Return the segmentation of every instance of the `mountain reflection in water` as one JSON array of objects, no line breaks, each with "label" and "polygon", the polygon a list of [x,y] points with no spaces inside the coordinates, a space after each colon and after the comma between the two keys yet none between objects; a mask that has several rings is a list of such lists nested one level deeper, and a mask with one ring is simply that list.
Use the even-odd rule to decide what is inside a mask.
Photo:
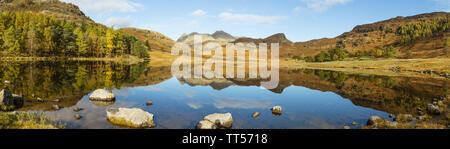
[{"label": "mountain reflection in water", "polygon": [[[259,87],[261,80],[255,79],[197,79],[175,78],[171,75],[171,66],[153,66],[148,63],[141,63],[129,65],[109,62],[54,62],[40,61],[38,62],[0,62],[0,86],[6,80],[12,82],[10,89],[12,93],[24,95],[26,100],[25,105],[16,111],[41,111],[54,119],[67,123],[67,128],[119,128],[106,121],[106,108],[113,107],[136,107],[155,114],[156,129],[176,128],[187,129],[194,128],[197,122],[208,114],[215,113],[232,112],[234,121],[233,128],[272,128],[276,129],[293,128],[340,128],[354,121],[363,125],[369,116],[378,115],[388,119],[389,113],[414,113],[416,108],[431,102],[433,98],[445,95],[448,91],[449,79],[417,78],[348,74],[343,72],[303,69],[292,69],[280,68],[280,82],[278,88],[267,90]],[[105,88],[113,91],[117,98],[116,103],[95,103],[88,99],[89,94],[98,88]],[[272,116],[270,108],[276,105],[283,106],[283,116]],[[84,117],[80,120],[75,120],[73,108],[78,107],[85,108],[78,113]],[[250,116],[255,112],[260,112],[261,116],[255,119]],[[57,111],[51,109],[52,105],[58,105],[63,108]],[[155,104],[149,107],[144,105],[146,101],[151,101]],[[38,97],[47,101],[42,103],[35,102]],[[57,103],[51,101],[55,99],[62,99]]]}]

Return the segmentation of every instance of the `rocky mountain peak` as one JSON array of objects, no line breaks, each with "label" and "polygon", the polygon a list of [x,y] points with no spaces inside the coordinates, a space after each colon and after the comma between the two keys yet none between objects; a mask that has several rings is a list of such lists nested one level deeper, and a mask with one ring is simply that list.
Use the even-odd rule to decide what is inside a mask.
[{"label": "rocky mountain peak", "polygon": [[216,32],[212,34],[213,37],[217,39],[221,38],[226,39],[235,39],[235,37],[231,35],[230,34],[225,32],[221,30],[220,31],[216,31]]}]

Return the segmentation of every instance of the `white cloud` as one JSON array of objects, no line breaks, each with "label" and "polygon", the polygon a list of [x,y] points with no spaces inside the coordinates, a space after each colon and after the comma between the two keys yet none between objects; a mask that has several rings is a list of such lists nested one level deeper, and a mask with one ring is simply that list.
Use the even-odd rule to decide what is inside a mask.
[{"label": "white cloud", "polygon": [[352,1],[353,0],[300,0],[306,4],[307,8],[314,10],[316,12],[322,12],[327,10],[335,5],[341,4],[345,4]]},{"label": "white cloud", "polygon": [[62,0],[62,1],[70,3],[72,3],[79,6],[82,11],[90,13],[97,13],[104,14],[102,13],[121,12],[133,12],[137,11],[142,8],[143,8],[143,5],[139,3],[135,2],[131,0]]},{"label": "white cloud", "polygon": [[246,24],[275,24],[279,22],[279,21],[288,18],[285,16],[263,16],[251,14],[235,14],[227,12],[222,12],[224,13],[219,14],[219,19],[223,22],[227,23]]},{"label": "white cloud", "polygon": [[207,14],[207,12],[200,9],[199,9],[195,11],[190,14],[192,16],[203,16]]},{"label": "white cloud", "polygon": [[106,25],[108,26],[112,26],[120,28],[126,27],[130,26],[132,21],[131,17],[110,17],[112,18],[108,18],[105,22]]}]

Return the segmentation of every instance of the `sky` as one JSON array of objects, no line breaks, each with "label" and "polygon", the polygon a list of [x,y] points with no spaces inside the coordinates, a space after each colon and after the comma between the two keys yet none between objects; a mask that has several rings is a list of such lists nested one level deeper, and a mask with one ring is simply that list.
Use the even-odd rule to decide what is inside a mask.
[{"label": "sky", "polygon": [[134,27],[152,30],[160,32],[175,40],[185,33],[197,32],[202,33],[213,33],[218,30],[222,30],[234,36],[243,37],[264,38],[277,33],[285,33],[288,39],[292,41],[305,41],[323,38],[332,38],[351,30],[357,25],[372,23],[400,16],[410,16],[425,13],[443,11],[450,12],[450,0],[62,0],[79,6],[82,11],[94,21],[117,28],[124,27]]}]

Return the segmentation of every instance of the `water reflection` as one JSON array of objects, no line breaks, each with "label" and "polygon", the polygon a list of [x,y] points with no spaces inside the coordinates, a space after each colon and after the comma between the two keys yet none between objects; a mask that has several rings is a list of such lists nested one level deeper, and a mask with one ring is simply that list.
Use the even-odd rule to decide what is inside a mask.
[{"label": "water reflection", "polygon": [[[190,129],[195,127],[196,123],[206,115],[219,112],[232,112],[234,121],[233,128],[294,128],[340,128],[354,121],[363,124],[371,115],[378,115],[388,119],[389,113],[415,113],[415,108],[430,102],[434,98],[448,94],[448,87],[449,81],[445,79],[432,79],[349,74],[341,72],[305,69],[280,69],[280,84],[277,89],[267,90],[259,87],[261,80],[255,79],[194,79],[174,78],[170,73],[170,66],[154,66],[144,63],[129,65],[107,62],[72,62],[0,62],[0,86],[6,80],[11,81],[10,90],[16,94],[23,94],[28,101],[17,111],[43,111],[54,119],[66,122],[68,128],[119,128],[106,121],[106,108],[113,107],[136,107],[155,114],[156,129],[177,128]],[[88,99],[89,94],[97,88],[111,89],[117,97],[116,103],[96,103]],[[283,106],[283,116],[273,116],[270,108],[276,105]],[[72,110],[78,107],[85,109],[77,113],[83,116],[82,120],[77,120],[72,116],[76,113]],[[56,111],[51,109],[51,105],[59,105],[63,109]],[[255,119],[251,117],[254,112],[261,112],[260,116]],[[155,106],[145,106],[145,101],[152,101]],[[37,97],[46,101],[42,103],[36,102]],[[61,102],[52,102],[53,99],[61,99]]]}]

